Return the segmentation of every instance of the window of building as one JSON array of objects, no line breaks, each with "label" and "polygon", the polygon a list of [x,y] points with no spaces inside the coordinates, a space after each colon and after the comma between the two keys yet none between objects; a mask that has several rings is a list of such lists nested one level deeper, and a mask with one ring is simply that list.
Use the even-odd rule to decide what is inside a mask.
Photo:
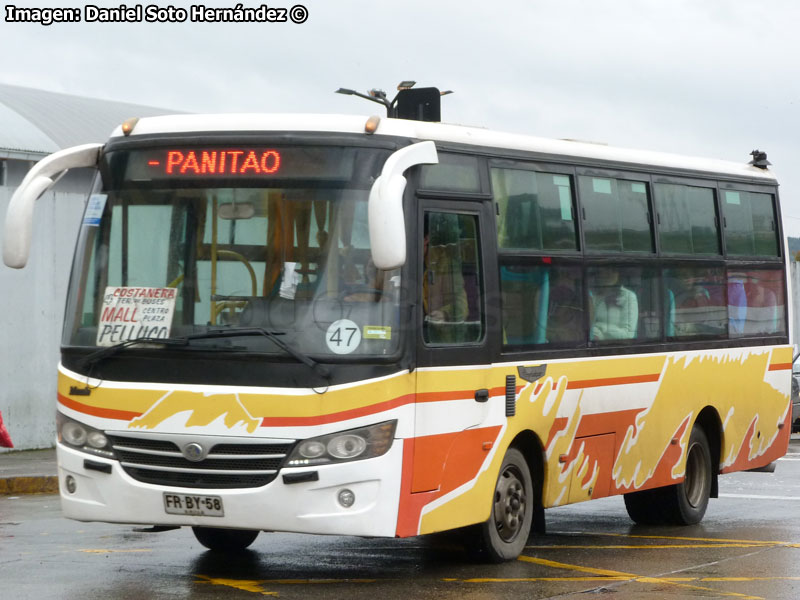
[{"label": "window of building", "polygon": [[577,239],[574,215],[571,177],[567,175],[547,173],[518,169],[496,168],[491,170],[492,186],[497,208],[498,244],[500,248],[542,250],[577,250]]},{"label": "window of building", "polygon": [[649,253],[654,251],[651,230],[651,222],[649,208],[648,185],[644,182],[589,176],[579,176],[578,182],[583,214],[583,224],[586,248],[588,251]]},{"label": "window of building", "polygon": [[667,184],[656,184],[654,188],[659,224],[659,235],[661,252],[667,254],[720,255],[718,224],[714,200],[714,193],[712,189],[685,185]]}]

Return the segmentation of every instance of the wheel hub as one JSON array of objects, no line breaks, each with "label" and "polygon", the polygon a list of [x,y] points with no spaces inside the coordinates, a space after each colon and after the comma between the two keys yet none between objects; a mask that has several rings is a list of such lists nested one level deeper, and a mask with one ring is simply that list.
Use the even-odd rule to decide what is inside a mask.
[{"label": "wheel hub", "polygon": [[526,501],[522,475],[514,466],[510,466],[500,475],[495,494],[494,517],[497,532],[504,541],[509,542],[517,536],[524,519],[526,507]]}]

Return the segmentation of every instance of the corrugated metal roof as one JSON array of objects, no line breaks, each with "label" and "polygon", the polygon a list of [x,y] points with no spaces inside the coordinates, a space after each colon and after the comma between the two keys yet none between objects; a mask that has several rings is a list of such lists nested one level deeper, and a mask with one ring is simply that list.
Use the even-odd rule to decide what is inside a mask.
[{"label": "corrugated metal roof", "polygon": [[177,111],[113,101],[82,97],[4,84],[0,83],[0,150],[45,154],[83,143],[104,142],[118,124],[131,117],[173,114]]}]

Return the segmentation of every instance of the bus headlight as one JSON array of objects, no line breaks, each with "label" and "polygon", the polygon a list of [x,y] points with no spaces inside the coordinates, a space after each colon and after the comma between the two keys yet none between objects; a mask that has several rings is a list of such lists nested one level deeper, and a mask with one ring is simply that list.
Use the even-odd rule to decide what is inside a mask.
[{"label": "bus headlight", "polygon": [[101,431],[69,418],[57,411],[56,418],[58,441],[68,446],[81,451],[109,458],[114,458],[113,452],[104,433]]},{"label": "bus headlight", "polygon": [[300,442],[289,457],[287,466],[300,466],[319,465],[372,458],[383,455],[388,451],[392,444],[397,421],[392,420],[367,427],[345,431],[309,439]]},{"label": "bus headlight", "polygon": [[87,439],[87,433],[85,428],[79,423],[72,421],[67,421],[62,426],[60,430],[62,441],[70,445],[79,447],[83,446]]}]

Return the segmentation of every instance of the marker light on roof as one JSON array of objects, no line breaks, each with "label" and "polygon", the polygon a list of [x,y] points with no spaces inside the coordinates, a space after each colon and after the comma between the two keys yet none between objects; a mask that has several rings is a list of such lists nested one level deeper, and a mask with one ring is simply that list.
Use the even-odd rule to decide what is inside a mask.
[{"label": "marker light on roof", "polygon": [[374,134],[379,126],[380,120],[379,116],[374,115],[369,117],[365,124],[365,133],[370,134]]},{"label": "marker light on roof", "polygon": [[139,119],[138,117],[134,117],[127,120],[121,126],[123,134],[128,137],[131,134]]}]

